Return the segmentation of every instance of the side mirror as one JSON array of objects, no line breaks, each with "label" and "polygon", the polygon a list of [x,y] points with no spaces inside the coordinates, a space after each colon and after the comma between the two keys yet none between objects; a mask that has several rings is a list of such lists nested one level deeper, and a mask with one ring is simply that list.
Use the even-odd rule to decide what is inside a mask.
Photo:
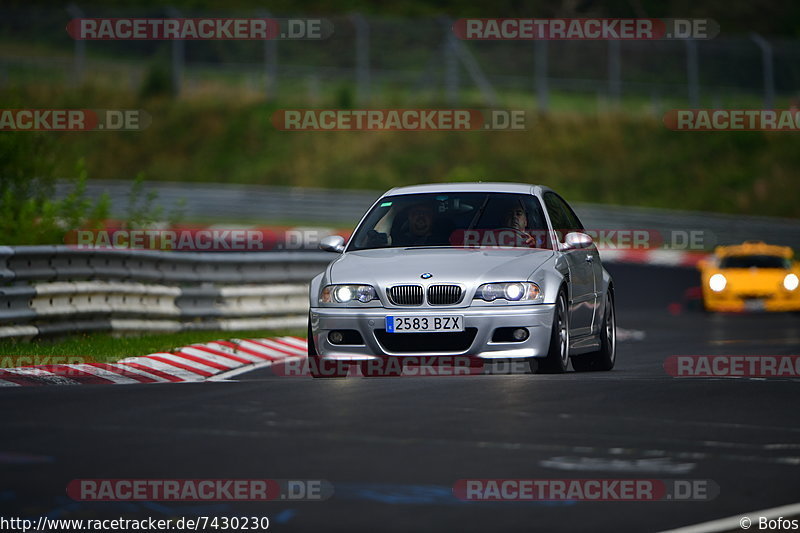
[{"label": "side mirror", "polygon": [[319,243],[319,247],[321,250],[338,253],[342,253],[345,248],[345,240],[342,236],[336,235],[331,235],[325,237],[321,239]]},{"label": "side mirror", "polygon": [[594,243],[590,235],[580,232],[570,232],[565,237],[564,243],[562,246],[562,250],[579,249],[583,249],[589,247]]}]

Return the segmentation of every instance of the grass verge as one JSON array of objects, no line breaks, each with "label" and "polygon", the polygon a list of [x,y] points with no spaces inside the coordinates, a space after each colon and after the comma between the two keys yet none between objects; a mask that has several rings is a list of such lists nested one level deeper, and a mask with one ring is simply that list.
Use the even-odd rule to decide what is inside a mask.
[{"label": "grass verge", "polygon": [[98,362],[109,363],[128,357],[145,355],[156,352],[168,351],[191,344],[231,338],[259,338],[289,335],[305,337],[305,330],[281,330],[217,331],[194,331],[174,333],[119,337],[108,333],[77,334],[66,338],[50,340],[46,339],[27,342],[12,340],[0,340],[0,367],[6,368],[22,365],[58,363]]}]

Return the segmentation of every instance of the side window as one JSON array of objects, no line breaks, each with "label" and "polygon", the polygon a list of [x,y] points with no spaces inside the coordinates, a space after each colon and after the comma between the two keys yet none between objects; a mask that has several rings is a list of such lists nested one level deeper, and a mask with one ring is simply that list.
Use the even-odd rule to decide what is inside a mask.
[{"label": "side window", "polygon": [[569,227],[570,231],[584,231],[584,227],[570,206],[564,200],[559,197],[557,197],[563,205],[564,210],[567,218],[569,222]]},{"label": "side window", "polygon": [[553,193],[547,192],[544,196],[544,202],[554,230],[560,243],[563,239],[567,232],[571,231],[570,222],[566,215],[563,203],[559,197]]},{"label": "side window", "polygon": [[544,196],[547,209],[553,223],[554,228],[557,232],[559,236],[559,240],[562,241],[565,234],[573,231],[584,231],[584,227],[570,206],[560,197],[554,193],[548,192]]}]

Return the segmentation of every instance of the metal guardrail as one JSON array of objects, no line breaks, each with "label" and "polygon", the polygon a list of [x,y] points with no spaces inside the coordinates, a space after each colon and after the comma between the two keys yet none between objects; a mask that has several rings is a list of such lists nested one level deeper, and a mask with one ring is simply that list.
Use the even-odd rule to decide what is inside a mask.
[{"label": "metal guardrail", "polygon": [[0,337],[30,337],[80,331],[153,331],[270,329],[305,326],[307,310],[307,282],[324,268],[333,258],[330,254],[306,252],[240,253],[190,253],[132,250],[81,250],[64,246],[20,246],[16,247],[0,247]]},{"label": "metal guardrail", "polygon": [[[344,190],[208,183],[148,182],[146,188],[158,192],[158,203],[164,206],[175,206],[182,198],[185,202],[185,213],[188,218],[207,220],[296,220],[354,227],[358,220],[381,193],[377,191],[355,190]],[[773,217],[758,217],[663,209],[606,205],[586,203],[573,203],[586,228],[601,230],[628,229],[656,231],[666,235],[678,232],[700,231],[704,233],[703,243],[707,250],[719,245],[740,243],[745,240],[763,240],[772,244],[787,245],[800,251],[800,221]],[[130,192],[130,181],[91,181],[87,187],[87,194],[94,196],[107,192],[111,198],[113,215],[123,218]],[[57,195],[64,196],[68,188],[61,183],[57,188]]]}]

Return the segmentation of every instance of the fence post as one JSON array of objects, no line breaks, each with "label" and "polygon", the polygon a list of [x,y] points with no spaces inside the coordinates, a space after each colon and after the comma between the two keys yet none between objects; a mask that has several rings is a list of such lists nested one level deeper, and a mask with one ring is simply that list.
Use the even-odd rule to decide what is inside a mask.
[{"label": "fence post", "polygon": [[691,108],[699,108],[699,83],[698,64],[697,43],[692,39],[686,39],[687,63],[687,80],[689,104]]},{"label": "fence post", "polygon": [[[264,48],[265,88],[266,98],[268,101],[277,97],[277,90],[278,86],[277,71],[278,62],[277,55],[277,40],[279,36],[276,35],[271,38],[264,41]],[[271,17],[270,13],[261,10],[256,13],[259,18],[267,19]]]},{"label": "fence post", "polygon": [[445,28],[445,34],[443,42],[443,55],[445,80],[444,80],[446,100],[449,105],[454,106],[458,105],[459,97],[459,67],[455,47],[455,37],[451,29],[451,22],[447,19],[443,19],[443,23]]},{"label": "fence post", "polygon": [[775,92],[774,83],[773,56],[773,52],[771,44],[765,39],[757,33],[751,33],[751,39],[758,45],[762,52],[762,64],[764,95],[764,109],[773,109]]},{"label": "fence post", "polygon": [[357,87],[356,100],[361,105],[367,104],[370,99],[370,71],[369,60],[370,56],[369,51],[370,44],[369,25],[366,19],[360,14],[356,13],[350,17],[355,29],[356,35],[356,79]]},{"label": "fence post", "polygon": [[537,40],[534,42],[535,54],[535,75],[536,93],[538,106],[540,113],[546,113],[549,108],[548,66],[548,40]]},{"label": "fence post", "polygon": [[621,79],[620,40],[608,40],[608,72],[609,94],[613,106],[618,106],[621,98]]},{"label": "fence post", "polygon": [[[85,47],[86,41],[82,39],[75,39],[73,63],[73,85],[78,86],[82,84],[85,65]],[[76,4],[69,4],[66,9],[69,15],[74,19],[85,17],[82,11]]]},{"label": "fence post", "polygon": [[[184,61],[184,41],[176,39],[172,41],[171,51],[172,65],[172,83],[173,95],[176,97],[180,96],[182,88]],[[181,18],[181,13],[173,7],[167,7],[167,15],[174,18]]]}]

